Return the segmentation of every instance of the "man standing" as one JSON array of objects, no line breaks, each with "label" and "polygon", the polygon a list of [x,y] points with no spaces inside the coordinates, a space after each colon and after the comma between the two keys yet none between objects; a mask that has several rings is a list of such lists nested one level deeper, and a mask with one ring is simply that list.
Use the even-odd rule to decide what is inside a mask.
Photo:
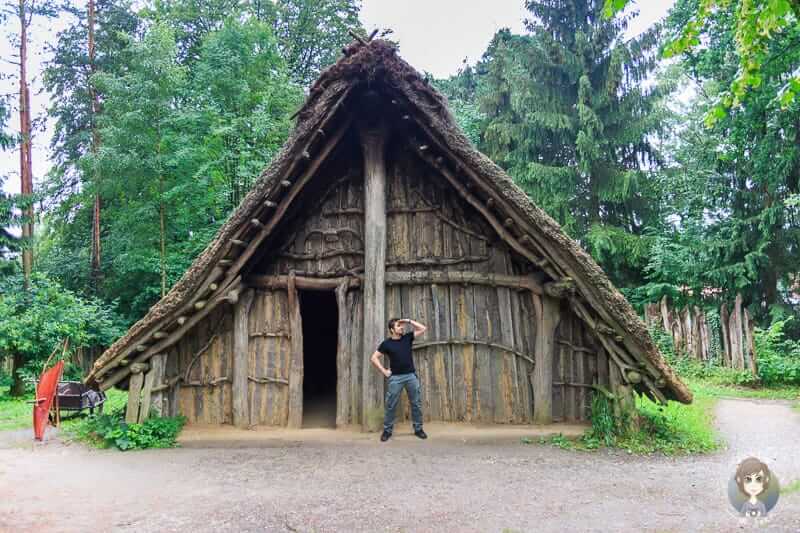
[{"label": "man standing", "polygon": [[[422,428],[423,418],[421,407],[420,384],[416,373],[412,356],[412,345],[414,338],[426,332],[426,326],[413,320],[392,318],[388,323],[390,336],[383,341],[371,357],[372,364],[389,379],[385,400],[385,409],[384,426],[380,441],[385,442],[392,436],[396,408],[401,392],[405,387],[411,405],[412,419],[414,434],[421,439],[427,439],[426,435]],[[388,355],[390,363],[390,369],[383,368],[380,359],[382,354]],[[404,326],[408,322],[413,328],[413,332],[404,333]]]}]

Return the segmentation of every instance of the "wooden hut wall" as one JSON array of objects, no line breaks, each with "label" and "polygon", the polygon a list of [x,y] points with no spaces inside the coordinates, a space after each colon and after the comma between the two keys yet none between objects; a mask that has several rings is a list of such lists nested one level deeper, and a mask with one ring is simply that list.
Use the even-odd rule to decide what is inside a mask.
[{"label": "wooden hut wall", "polygon": [[213,424],[230,423],[232,410],[231,378],[233,343],[233,325],[231,307],[226,304],[213,311],[168,351],[165,371],[166,383],[171,385],[165,392],[165,413],[171,416],[182,413],[190,422]]},{"label": "wooden hut wall", "polygon": [[[508,423],[530,423],[533,418],[533,392],[531,386],[537,322],[530,291],[481,283],[387,284],[385,317],[412,317],[428,325],[428,333],[415,341],[414,358],[422,386],[423,411],[426,420]],[[457,195],[443,178],[400,143],[390,143],[387,191],[387,272],[452,272],[465,271],[523,276],[535,274],[529,263],[512,252],[478,213]],[[308,277],[334,277],[363,272],[363,179],[357,145],[351,138],[303,193],[300,202],[250,273],[260,275],[285,275],[291,272]],[[177,383],[166,413],[180,413],[197,423],[231,423],[232,307],[223,304],[170,351],[167,363],[167,380],[185,376],[189,364],[197,358],[185,379]],[[249,315],[250,348],[249,395],[251,425],[287,425],[290,348],[287,293],[284,289],[267,290],[258,288]],[[553,415],[555,420],[587,420],[593,383],[608,384],[610,362],[565,302],[556,334],[553,379]],[[344,299],[343,344],[348,364],[337,366],[339,420],[352,424],[361,423],[362,377],[365,354],[362,344],[363,303],[360,288],[349,288]],[[410,410],[404,394],[398,413],[400,421],[409,418]],[[208,344],[204,354],[197,355]]]},{"label": "wooden hut wall", "polygon": [[[429,331],[415,342],[415,364],[422,383],[423,412],[426,419],[507,423],[524,423],[532,420],[532,395],[529,378],[536,328],[529,291],[478,284],[440,284],[420,283],[387,286],[387,317],[411,317],[426,324]],[[388,231],[387,272],[402,271],[472,272],[521,275],[525,272],[509,249],[480,217],[437,174],[399,144],[395,144],[387,186]],[[407,398],[402,396],[401,419],[409,419]]]}]

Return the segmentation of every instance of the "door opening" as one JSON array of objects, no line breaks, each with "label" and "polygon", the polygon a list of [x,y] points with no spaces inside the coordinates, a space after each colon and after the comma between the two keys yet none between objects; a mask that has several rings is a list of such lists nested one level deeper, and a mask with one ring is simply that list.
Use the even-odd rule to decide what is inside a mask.
[{"label": "door opening", "polygon": [[303,427],[336,427],[337,349],[338,315],[337,303],[334,291],[299,290],[299,294],[303,334]]}]

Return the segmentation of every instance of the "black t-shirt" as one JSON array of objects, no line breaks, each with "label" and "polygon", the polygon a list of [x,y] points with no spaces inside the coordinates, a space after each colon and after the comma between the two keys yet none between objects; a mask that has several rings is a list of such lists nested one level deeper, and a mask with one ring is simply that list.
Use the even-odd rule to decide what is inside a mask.
[{"label": "black t-shirt", "polygon": [[388,356],[390,361],[390,369],[393,374],[399,374],[414,373],[415,369],[412,354],[412,345],[414,337],[414,333],[410,332],[403,335],[398,339],[387,338],[378,346],[378,351]]}]

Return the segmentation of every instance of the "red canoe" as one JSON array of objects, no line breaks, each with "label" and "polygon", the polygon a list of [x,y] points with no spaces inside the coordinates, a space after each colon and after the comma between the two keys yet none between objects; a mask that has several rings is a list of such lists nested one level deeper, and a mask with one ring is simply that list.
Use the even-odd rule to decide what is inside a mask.
[{"label": "red canoe", "polygon": [[33,421],[35,440],[42,440],[48,421],[48,416],[63,369],[64,361],[59,361],[53,367],[42,373],[41,377],[37,385],[36,390],[35,402],[33,409]]}]

